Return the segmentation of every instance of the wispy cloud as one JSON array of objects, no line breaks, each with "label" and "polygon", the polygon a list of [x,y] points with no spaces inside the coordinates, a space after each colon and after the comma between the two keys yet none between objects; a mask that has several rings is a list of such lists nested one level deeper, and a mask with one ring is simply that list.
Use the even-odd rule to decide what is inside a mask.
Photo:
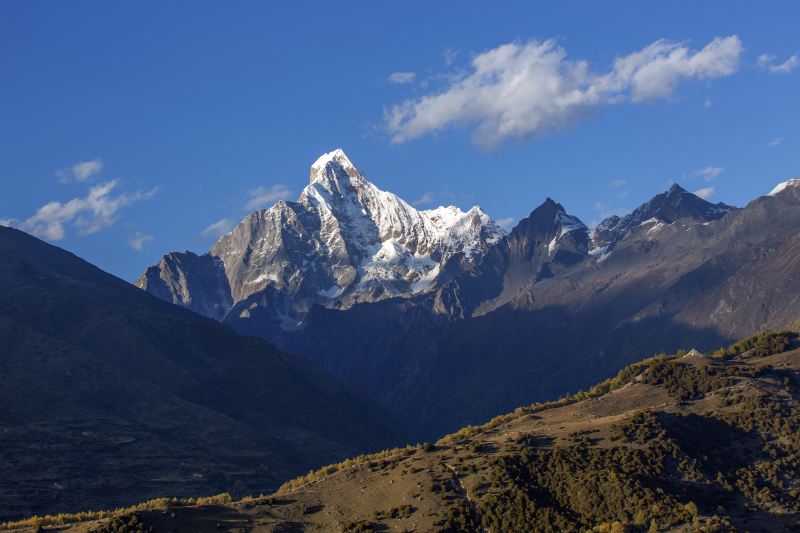
[{"label": "wispy cloud", "polygon": [[609,183],[609,188],[615,190],[615,196],[620,200],[624,200],[629,196],[630,192],[627,186],[627,181],[623,179],[616,179]]},{"label": "wispy cloud", "polygon": [[291,190],[283,184],[277,184],[270,187],[260,186],[248,191],[247,195],[247,199],[243,207],[246,210],[255,210],[265,208],[277,201],[288,199],[291,195]]},{"label": "wispy cloud", "polygon": [[67,226],[75,228],[80,236],[95,233],[106,227],[113,225],[118,218],[121,209],[135,202],[149,198],[157,192],[158,188],[134,193],[122,193],[115,195],[111,194],[118,185],[118,180],[114,180],[91,187],[85,197],[74,198],[64,203],[57,201],[51,201],[39,208],[36,213],[19,224],[20,228],[33,234],[55,241],[61,240],[65,237]]},{"label": "wispy cloud", "polygon": [[507,231],[511,231],[511,228],[512,230],[515,219],[512,217],[507,217],[499,219],[495,221],[499,226],[503,228]]},{"label": "wispy cloud", "polygon": [[589,227],[595,227],[603,220],[612,216],[622,216],[627,214],[628,210],[622,207],[612,208],[608,206],[605,202],[599,201],[595,203],[594,208],[598,216],[589,223]]},{"label": "wispy cloud", "polygon": [[701,178],[707,181],[711,181],[715,179],[721,175],[725,171],[724,167],[708,166],[692,173],[692,176]]},{"label": "wispy cloud", "polygon": [[715,193],[715,189],[712,185],[711,187],[702,188],[692,193],[703,199],[707,200]]},{"label": "wispy cloud", "polygon": [[228,218],[223,218],[213,223],[204,229],[201,233],[203,237],[216,239],[230,231],[235,225],[234,221]]},{"label": "wispy cloud", "polygon": [[103,162],[99,157],[92,160],[77,163],[70,167],[61,169],[55,172],[61,182],[66,183],[73,180],[79,182],[83,182],[88,180],[99,173],[103,168]]},{"label": "wispy cloud", "polygon": [[610,216],[616,215],[618,216],[626,214],[627,210],[624,208],[611,208],[607,206],[603,201],[599,201],[595,203],[595,210],[602,218],[606,218]]},{"label": "wispy cloud", "polygon": [[454,78],[445,90],[402,102],[385,111],[385,125],[393,143],[402,143],[453,126],[474,128],[473,141],[486,148],[491,148],[508,139],[526,139],[564,128],[599,107],[628,102],[638,102],[671,97],[680,82],[689,79],[713,79],[731,75],[738,70],[742,46],[736,35],[715,39],[698,51],[692,51],[685,44],[659,40],[641,50],[615,60],[610,70],[603,73],[593,72],[585,60],[568,60],[566,51],[552,40],[508,43],[474,56],[469,73]]},{"label": "wispy cloud", "polygon": [[775,64],[775,56],[767,54],[763,54],[758,57],[757,66],[763,70],[773,74],[785,74],[794,70],[800,63],[800,54],[795,54],[791,56],[782,63],[778,64]]},{"label": "wispy cloud", "polygon": [[395,72],[390,74],[388,78],[391,83],[398,84],[405,84],[413,82],[417,75],[413,72]]},{"label": "wispy cloud", "polygon": [[414,206],[429,204],[434,201],[435,197],[432,192],[424,192],[420,197],[411,202]]},{"label": "wispy cloud", "polygon": [[783,137],[774,137],[768,144],[769,147],[776,147],[781,145],[783,141]]},{"label": "wispy cloud", "polygon": [[459,51],[456,49],[448,47],[443,50],[442,55],[444,60],[445,66],[452,66],[456,61]]},{"label": "wispy cloud", "polygon": [[130,235],[128,242],[131,248],[136,251],[144,251],[146,245],[153,241],[154,237],[151,235],[140,232],[137,232],[131,236]]}]

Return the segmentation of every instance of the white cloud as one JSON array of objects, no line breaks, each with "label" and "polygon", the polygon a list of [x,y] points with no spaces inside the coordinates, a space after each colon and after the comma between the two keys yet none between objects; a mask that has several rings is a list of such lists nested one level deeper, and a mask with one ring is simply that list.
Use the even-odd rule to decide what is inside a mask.
[{"label": "white cloud", "polygon": [[703,199],[708,200],[714,193],[716,188],[712,187],[708,187],[699,189],[700,190],[693,191],[693,195],[694,194]]},{"label": "white cloud", "polygon": [[56,174],[62,182],[66,183],[73,179],[76,181],[81,182],[85,181],[98,174],[103,168],[103,161],[99,158],[95,158],[95,159],[78,163],[69,168],[57,170]]},{"label": "white cloud", "polygon": [[616,189],[623,188],[627,183],[627,181],[623,179],[616,179],[609,183],[609,187]]},{"label": "white cloud", "polygon": [[776,147],[781,145],[783,141],[783,137],[774,137],[768,144],[769,147]]},{"label": "white cloud", "polygon": [[725,169],[722,167],[708,166],[693,173],[693,176],[699,177],[707,181],[712,181],[723,173]]},{"label": "white cloud", "polygon": [[429,204],[434,201],[435,198],[433,192],[424,192],[421,197],[411,202],[415,206],[420,205]]},{"label": "white cloud", "polygon": [[152,242],[154,238],[152,235],[146,234],[140,232],[136,232],[135,234],[130,237],[128,242],[132,249],[139,251],[143,251],[148,243]]},{"label": "white cloud", "polygon": [[10,227],[15,226],[16,221],[12,218],[7,218],[9,219],[0,219],[0,226]]},{"label": "white cloud", "polygon": [[498,219],[495,221],[499,226],[503,228],[507,231],[511,231],[515,219],[512,217],[506,217],[504,218]]},{"label": "white cloud", "polygon": [[288,199],[291,195],[291,191],[284,184],[277,184],[269,188],[262,186],[257,187],[248,191],[248,198],[244,205],[244,209],[249,210],[255,210],[267,207],[279,200],[283,200]]},{"label": "white cloud", "polygon": [[406,84],[411,82],[415,80],[416,74],[413,72],[393,72],[388,78],[391,83],[398,84]]},{"label": "white cloud", "polygon": [[742,46],[736,35],[715,39],[698,51],[692,51],[684,44],[660,40],[635,53],[616,59],[611,69],[604,73],[591,72],[587,61],[567,59],[566,51],[551,40],[508,43],[479,54],[472,59],[471,72],[455,78],[444,91],[401,102],[385,111],[385,125],[394,143],[403,143],[450,126],[474,127],[473,141],[489,149],[510,138],[525,139],[566,127],[579,118],[600,107],[629,101],[638,102],[671,96],[679,82],[688,79],[712,79],[730,75],[738,69]]},{"label": "white cloud", "polygon": [[768,54],[763,54],[758,57],[757,64],[758,67],[773,74],[784,74],[789,73],[795,69],[800,63],[800,54],[795,54],[791,56],[781,64],[774,64],[775,57]]},{"label": "white cloud", "polygon": [[712,100],[708,97],[706,97],[703,103],[703,107],[706,109],[710,108],[713,104]]},{"label": "white cloud", "polygon": [[201,233],[203,237],[216,239],[227,233],[233,228],[235,223],[231,219],[223,218],[213,223],[204,229]]},{"label": "white cloud", "polygon": [[67,225],[71,225],[78,230],[79,235],[86,235],[94,233],[113,224],[117,219],[122,208],[134,202],[148,198],[157,192],[157,188],[144,192],[137,192],[132,194],[124,193],[115,196],[111,194],[118,184],[118,180],[114,180],[91,187],[86,197],[73,198],[65,203],[57,201],[52,201],[39,208],[35,214],[21,223],[20,228],[33,234],[55,241],[63,239],[65,235]]}]

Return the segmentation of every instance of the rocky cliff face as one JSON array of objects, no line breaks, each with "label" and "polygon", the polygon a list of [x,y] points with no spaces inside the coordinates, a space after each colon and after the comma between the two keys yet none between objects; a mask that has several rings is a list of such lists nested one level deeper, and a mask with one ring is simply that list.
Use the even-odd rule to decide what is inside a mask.
[{"label": "rocky cliff face", "polygon": [[708,222],[720,218],[733,208],[723,203],[712,204],[675,184],[667,191],[657,195],[631,213],[623,217],[613,216],[604,219],[594,230],[591,235],[592,246],[591,255],[602,256],[610,252],[632,230],[643,225],[670,224],[680,219],[687,218],[702,222]]},{"label": "rocky cliff face", "polygon": [[167,254],[157,266],[149,268],[137,282],[138,286],[160,297],[218,319],[252,320],[267,329],[291,330],[297,328],[313,304],[342,309],[360,302],[373,302],[392,297],[416,295],[431,290],[445,263],[455,256],[462,260],[481,255],[506,233],[477,206],[465,212],[453,206],[424,211],[417,210],[392,193],[380,190],[359,171],[340,149],[320,157],[311,167],[310,182],[296,202],[280,202],[271,208],[258,211],[245,218],[234,230],[220,238],[207,255],[199,257],[186,253]]},{"label": "rocky cliff face", "polygon": [[164,300],[180,304],[202,315],[222,321],[232,305],[231,290],[223,265],[219,258],[208,254],[199,256],[191,251],[169,253],[162,258],[157,265],[148,268],[137,282],[137,286],[144,288],[154,295]]}]

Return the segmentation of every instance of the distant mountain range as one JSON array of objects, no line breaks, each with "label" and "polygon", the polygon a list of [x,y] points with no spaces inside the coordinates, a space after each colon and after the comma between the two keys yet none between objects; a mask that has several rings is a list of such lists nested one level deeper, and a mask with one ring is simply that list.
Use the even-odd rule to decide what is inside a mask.
[{"label": "distant mountain range", "polygon": [[646,353],[675,350],[681,342],[709,349],[755,331],[794,323],[800,298],[800,181],[791,180],[741,209],[708,202],[676,185],[622,217],[612,216],[591,229],[549,198],[506,234],[477,206],[465,212],[451,206],[421,212],[370,183],[340,149],[322,156],[311,168],[310,182],[296,202],[282,202],[251,214],[204,255],[182,252],[170,253],[143,274],[136,285],[157,296],[221,321],[239,332],[264,337],[286,350],[305,354],[338,377],[360,387],[431,437],[531,401],[550,399],[586,386]]},{"label": "distant mountain range", "polygon": [[154,497],[200,495],[229,490],[241,494],[273,490],[288,477],[334,460],[408,441],[411,437],[387,411],[328,375],[306,358],[284,354],[260,338],[240,336],[222,324],[160,300],[66,252],[15,229],[0,227],[0,521],[32,514],[115,507]]},{"label": "distant mountain range", "polygon": [[[310,181],[296,202],[283,201],[249,215],[231,232],[221,237],[208,254],[198,256],[191,252],[172,252],[144,272],[136,285],[164,299],[219,320],[258,322],[265,330],[293,331],[301,327],[309,310],[316,305],[331,309],[346,309],[357,304],[396,298],[409,298],[437,291],[451,279],[467,273],[498,251],[508,256],[508,264],[500,265],[505,275],[502,294],[517,290],[516,284],[534,283],[553,275],[551,268],[574,265],[586,257],[602,262],[629,233],[643,225],[669,224],[686,217],[706,222],[718,219],[733,208],[722,203],[714,205],[676,186],[623,217],[613,216],[604,220],[593,231],[550,199],[508,234],[477,206],[465,212],[453,206],[419,211],[392,193],[379,190],[354,165],[340,148],[321,156],[311,167]],[[532,241],[547,237],[546,243]]]}]

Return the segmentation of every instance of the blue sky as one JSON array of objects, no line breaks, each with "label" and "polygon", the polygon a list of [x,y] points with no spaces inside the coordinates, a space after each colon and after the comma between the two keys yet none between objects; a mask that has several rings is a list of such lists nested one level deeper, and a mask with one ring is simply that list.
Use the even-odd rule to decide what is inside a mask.
[{"label": "blue sky", "polygon": [[295,198],[306,183],[310,164],[322,153],[341,146],[374,183],[424,207],[453,203],[465,208],[477,203],[497,219],[519,220],[550,195],[589,224],[610,213],[630,210],[675,181],[690,190],[705,190],[712,200],[741,205],[800,172],[799,37],[800,6],[795,2],[611,2],[506,2],[500,3],[390,2],[39,2],[6,0],[0,4],[0,175],[0,218],[51,241],[130,281],[167,251],[209,249],[216,229],[277,198]]}]

